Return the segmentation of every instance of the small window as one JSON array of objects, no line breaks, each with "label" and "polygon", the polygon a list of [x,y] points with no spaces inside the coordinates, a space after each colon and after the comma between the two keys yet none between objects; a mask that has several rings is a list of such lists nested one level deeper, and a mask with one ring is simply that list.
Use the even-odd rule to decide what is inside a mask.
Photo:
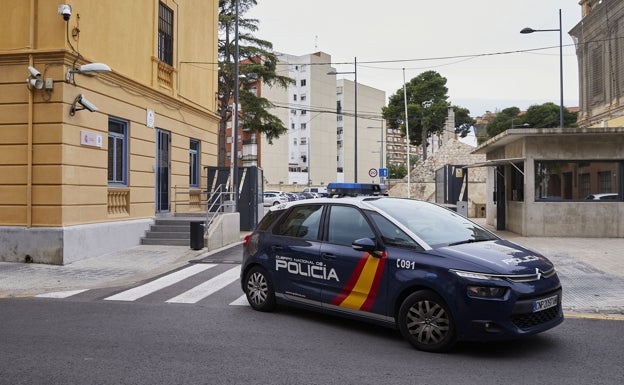
[{"label": "small window", "polygon": [[307,128],[307,124],[305,123],[301,123],[300,128],[303,130]]},{"label": "small window", "polygon": [[286,216],[282,222],[276,226],[273,232],[275,235],[279,235],[300,238],[310,240],[316,240],[318,236],[322,207],[321,205],[311,205],[309,206],[297,206],[289,213]]},{"label": "small window", "polygon": [[297,95],[295,94],[293,94],[293,100],[296,101],[297,101]]},{"label": "small window", "polygon": [[118,185],[123,186],[127,185],[127,172],[128,166],[127,162],[128,142],[128,123],[125,121],[109,118],[108,129],[108,185]]},{"label": "small window", "polygon": [[199,187],[200,183],[200,141],[194,139],[190,139],[189,152],[189,183],[190,187]]},{"label": "small window", "polygon": [[305,80],[307,79],[301,79],[300,82],[300,86],[306,86],[307,81]]},{"label": "small window", "polygon": [[301,94],[300,99],[301,101],[305,101],[307,99],[306,94]]}]

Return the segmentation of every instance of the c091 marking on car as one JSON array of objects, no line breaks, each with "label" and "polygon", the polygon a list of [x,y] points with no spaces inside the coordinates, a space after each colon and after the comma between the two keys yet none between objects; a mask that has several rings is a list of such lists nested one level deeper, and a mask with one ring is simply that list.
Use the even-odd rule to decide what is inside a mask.
[{"label": "c091 marking on car", "polygon": [[397,259],[396,266],[397,268],[404,269],[410,269],[414,270],[416,267],[416,263],[413,261],[405,260],[401,259]]}]

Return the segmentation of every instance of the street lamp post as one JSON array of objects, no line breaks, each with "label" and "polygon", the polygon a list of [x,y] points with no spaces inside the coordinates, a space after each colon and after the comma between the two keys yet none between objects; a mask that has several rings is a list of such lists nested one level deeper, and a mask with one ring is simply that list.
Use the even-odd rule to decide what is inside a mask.
[{"label": "street lamp post", "polygon": [[357,168],[358,164],[358,112],[357,107],[358,103],[357,98],[357,58],[354,58],[354,71],[350,72],[338,72],[334,70],[328,72],[327,75],[348,74],[354,74],[354,120],[355,118],[354,127],[354,182],[357,183],[357,178],[358,172]]},{"label": "street lamp post", "polygon": [[232,138],[232,152],[231,156],[232,166],[232,183],[234,206],[235,211],[239,211],[238,188],[239,190],[238,181],[238,126],[239,120],[238,116],[239,94],[239,33],[238,29],[239,25],[239,1],[236,0],[235,9],[235,48],[234,61],[235,71],[234,94],[234,110],[233,112],[234,122],[232,130],[233,133]]},{"label": "street lamp post", "polygon": [[411,153],[410,148],[411,144],[410,141],[409,128],[408,107],[406,90],[405,73],[405,68],[403,68],[403,87],[404,99],[405,117],[406,139],[407,148],[406,151],[407,176],[407,199],[411,198],[411,185],[410,176],[411,172],[410,167],[410,155]]},{"label": "street lamp post", "polygon": [[562,22],[561,9],[559,9],[559,29],[540,29],[538,30],[527,27],[521,30],[520,33],[525,34],[529,34],[535,32],[542,32],[559,31],[559,41],[560,73],[560,128],[564,128],[564,113],[563,108],[564,104],[563,99],[563,66],[562,43]]}]

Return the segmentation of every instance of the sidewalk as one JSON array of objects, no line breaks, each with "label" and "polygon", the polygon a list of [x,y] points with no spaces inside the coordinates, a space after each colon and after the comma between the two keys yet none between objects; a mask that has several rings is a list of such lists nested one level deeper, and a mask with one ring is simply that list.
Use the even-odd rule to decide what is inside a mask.
[{"label": "sidewalk", "polygon": [[[205,249],[196,251],[184,246],[160,246],[142,245],[119,252],[75,262],[64,266],[12,263],[0,263],[0,297],[29,296],[49,292],[78,290],[129,284],[147,279],[186,265],[190,261],[204,258],[228,247],[210,252]],[[522,237],[514,233],[503,231],[494,231],[500,236],[536,251],[546,256],[554,263],[563,286],[563,305],[565,313],[587,314],[618,315],[617,318],[624,319],[624,238],[578,238]]]}]

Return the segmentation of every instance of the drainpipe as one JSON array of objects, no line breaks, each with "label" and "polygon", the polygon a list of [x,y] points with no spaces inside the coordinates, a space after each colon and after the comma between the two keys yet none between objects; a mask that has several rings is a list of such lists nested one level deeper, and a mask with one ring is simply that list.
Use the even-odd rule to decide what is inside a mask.
[{"label": "drainpipe", "polygon": [[[27,214],[26,225],[28,228],[32,227],[32,185],[33,163],[33,126],[34,114],[33,110],[34,104],[34,92],[30,89],[28,99],[27,135],[27,170],[26,193],[26,216]],[[30,50],[34,50],[35,22],[35,14],[36,0],[30,0],[30,17],[29,46]],[[34,62],[33,55],[29,54],[29,66],[33,66]]]}]

